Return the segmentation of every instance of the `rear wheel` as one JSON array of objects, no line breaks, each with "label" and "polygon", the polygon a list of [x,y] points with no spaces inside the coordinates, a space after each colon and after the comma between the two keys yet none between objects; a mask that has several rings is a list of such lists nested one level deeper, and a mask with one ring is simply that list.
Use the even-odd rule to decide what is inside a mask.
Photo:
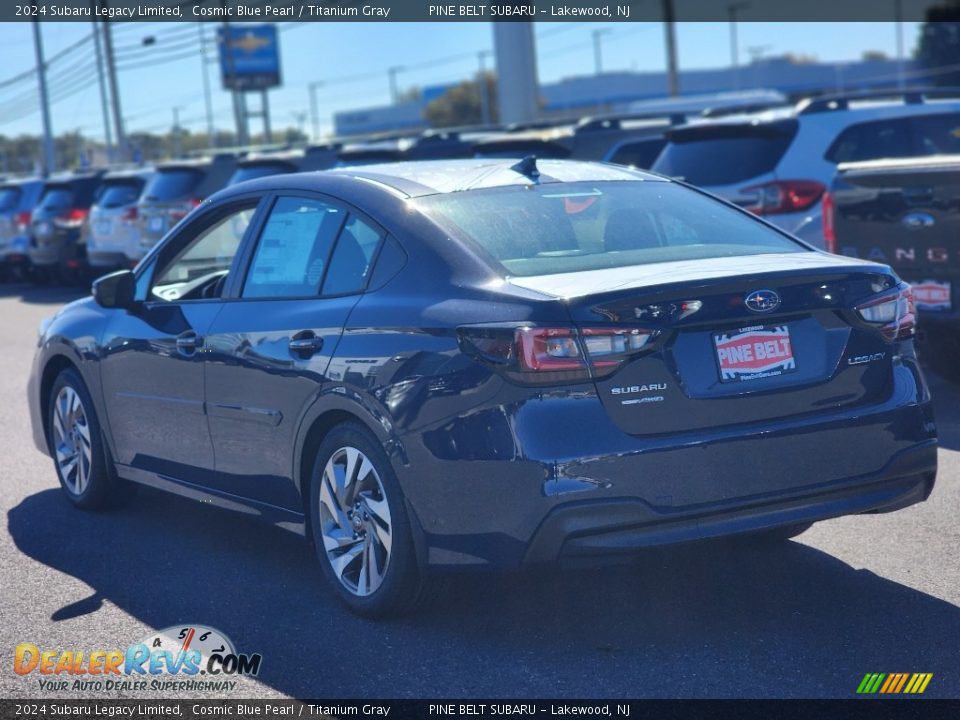
[{"label": "rear wheel", "polygon": [[336,427],[326,436],[317,451],[311,481],[310,513],[313,538],[324,574],[343,602],[355,613],[369,618],[398,614],[410,608],[420,596],[421,573],[416,560],[410,526],[402,493],[390,463],[379,442],[367,429],[352,422]]},{"label": "rear wheel", "polygon": [[83,509],[98,509],[125,501],[133,494],[135,486],[114,476],[103,442],[99,422],[90,396],[82,379],[76,370],[66,369],[56,378],[51,391],[47,417],[51,452],[61,486],[71,503]]}]

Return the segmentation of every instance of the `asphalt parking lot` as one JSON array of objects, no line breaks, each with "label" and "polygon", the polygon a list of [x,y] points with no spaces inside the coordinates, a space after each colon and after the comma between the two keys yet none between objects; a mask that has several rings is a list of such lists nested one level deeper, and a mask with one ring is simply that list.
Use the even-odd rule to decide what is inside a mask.
[{"label": "asphalt parking lot", "polygon": [[44,648],[110,649],[138,641],[153,630],[182,623],[203,623],[224,631],[241,651],[263,654],[261,677],[243,682],[230,697],[403,698],[851,697],[866,672],[931,672],[934,676],[924,697],[960,697],[960,524],[960,389],[931,376],[941,434],[939,482],[930,501],[893,514],[844,518],[817,525],[794,541],[766,544],[744,541],[703,544],[652,552],[630,566],[548,570],[508,576],[466,576],[440,582],[424,611],[399,621],[375,624],[350,616],[324,587],[311,550],[301,539],[249,519],[151,491],[142,491],[130,507],[112,514],[74,511],[60,494],[51,461],[32,448],[24,392],[38,321],[75,295],[66,290],[0,285],[0,322],[5,347],[0,355],[0,496],[3,523],[0,556],[0,694],[7,699],[44,696],[35,677],[15,676],[10,663],[16,643],[32,642]]}]

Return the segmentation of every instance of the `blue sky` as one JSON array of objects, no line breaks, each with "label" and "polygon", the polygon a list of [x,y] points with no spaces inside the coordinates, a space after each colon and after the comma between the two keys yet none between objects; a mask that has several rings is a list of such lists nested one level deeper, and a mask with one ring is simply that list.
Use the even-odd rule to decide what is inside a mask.
[{"label": "blue sky", "polygon": [[[330,129],[333,112],[389,103],[388,67],[400,64],[409,68],[397,76],[401,88],[454,82],[471,75],[477,68],[476,52],[492,48],[492,29],[488,23],[338,23],[287,24],[280,37],[284,86],[270,93],[274,127],[297,126],[309,108],[307,84],[363,74],[356,81],[333,83],[318,90],[322,131]],[[200,132],[205,126],[200,55],[163,63],[155,62],[164,56],[184,55],[182,48],[190,28],[197,32],[196,24],[124,23],[114,26],[115,46],[133,48],[136,67],[118,74],[127,131],[146,130],[161,132],[172,126],[172,106],[178,106],[183,126]],[[605,27],[612,31],[603,38],[603,70],[657,71],[664,68],[663,30],[661,23],[538,23],[536,27],[539,77],[542,83],[593,72],[592,31]],[[896,27],[894,23],[764,23],[742,22],[738,24],[740,63],[746,63],[752,51],[772,55],[790,52],[812,55],[822,61],[856,60],[864,50],[877,50],[896,55]],[[35,66],[30,23],[0,23],[0,134],[36,133],[40,127],[40,113],[18,118],[10,99],[22,98],[36,87],[32,81],[5,88],[2,82]],[[728,23],[678,23],[679,68],[722,67],[730,63],[730,36]],[[53,104],[52,121],[55,132],[79,129],[90,137],[102,137],[99,95],[95,84]],[[91,30],[89,22],[41,24],[45,52],[49,57],[79,40]],[[220,88],[216,65],[210,65],[215,123],[225,129],[233,125],[229,95]],[[916,44],[919,23],[902,24],[907,54]],[[139,49],[142,37],[152,35],[158,40],[151,48]],[[216,23],[209,23],[204,30],[212,36]],[[87,59],[79,54],[70,60],[82,63]],[[250,129],[259,130],[256,119]]]}]

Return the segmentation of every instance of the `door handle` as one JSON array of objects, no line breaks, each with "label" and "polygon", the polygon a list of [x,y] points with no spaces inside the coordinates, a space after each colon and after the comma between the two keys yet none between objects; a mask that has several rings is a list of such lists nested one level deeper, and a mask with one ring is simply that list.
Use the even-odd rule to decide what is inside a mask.
[{"label": "door handle", "polygon": [[189,353],[195,351],[198,347],[202,345],[202,338],[192,331],[187,331],[176,337],[176,345],[178,350],[185,353]]},{"label": "door handle", "polygon": [[294,335],[288,344],[289,349],[292,354],[305,359],[310,357],[321,349],[323,345],[323,339],[317,336],[311,331],[304,331]]}]

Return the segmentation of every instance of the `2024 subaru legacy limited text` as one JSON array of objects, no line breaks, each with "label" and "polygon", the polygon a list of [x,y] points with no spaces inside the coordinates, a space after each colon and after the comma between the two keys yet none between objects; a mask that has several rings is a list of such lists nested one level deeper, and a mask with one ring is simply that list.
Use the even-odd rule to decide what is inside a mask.
[{"label": "2024 subaru legacy limited text", "polygon": [[817,252],[752,215],[677,182],[611,165],[530,159],[395,164],[262,178],[228,188],[201,205],[135,268],[100,278],[91,297],[69,304],[42,326],[29,391],[36,445],[53,457],[63,490],[77,507],[98,508],[141,483],[247,512],[311,538],[330,584],[354,611],[370,616],[399,610],[416,599],[427,569],[443,566],[499,567],[747,532],[790,537],[815,521],[847,514],[891,511],[926,499],[936,473],[936,434],[928,391],[913,348],[914,310],[909,288],[886,266]]}]

